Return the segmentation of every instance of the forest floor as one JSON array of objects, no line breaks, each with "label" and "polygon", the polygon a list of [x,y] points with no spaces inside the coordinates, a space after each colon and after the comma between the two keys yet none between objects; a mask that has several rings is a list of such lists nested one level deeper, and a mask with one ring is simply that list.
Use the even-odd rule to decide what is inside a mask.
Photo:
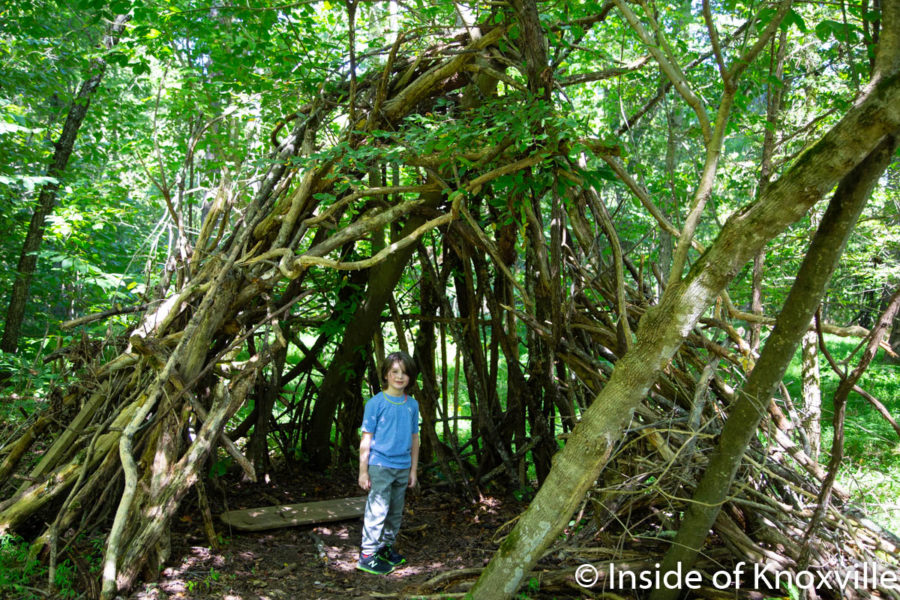
[{"label": "forest floor", "polygon": [[[231,531],[217,518],[214,526],[223,542],[219,550],[212,549],[204,530],[196,499],[184,502],[172,531],[172,553],[157,581],[141,583],[127,600],[171,600],[184,598],[202,600],[323,600],[355,598],[402,597],[419,592],[423,583],[443,572],[484,566],[497,547],[496,539],[509,531],[508,525],[525,507],[513,497],[484,496],[474,503],[425,483],[421,488],[407,493],[406,510],[397,549],[407,557],[407,563],[385,577],[356,571],[362,523],[360,519],[255,532]],[[207,488],[213,516],[227,510],[360,496],[365,495],[356,485],[356,474],[348,469],[343,473],[331,473],[327,476],[285,472],[270,475],[268,483],[225,481],[220,489]]]}]

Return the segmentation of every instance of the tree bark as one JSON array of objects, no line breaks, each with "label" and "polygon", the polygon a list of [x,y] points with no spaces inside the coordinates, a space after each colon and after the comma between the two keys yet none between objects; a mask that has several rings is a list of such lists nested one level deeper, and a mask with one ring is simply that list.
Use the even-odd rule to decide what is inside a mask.
[{"label": "tree bark", "polygon": [[[304,442],[304,451],[310,458],[310,465],[317,469],[324,469],[331,463],[330,441],[334,414],[342,394],[357,393],[346,389],[345,372],[346,366],[353,363],[361,348],[365,348],[372,338],[374,329],[380,325],[380,315],[416,248],[412,245],[395,253],[372,269],[366,298],[344,330],[344,337],[321,384],[311,418],[308,436]],[[410,218],[398,237],[401,239],[425,222],[426,218],[416,215]],[[428,193],[425,200],[430,204],[437,204],[441,199],[440,193]]]},{"label": "tree bark", "polygon": [[667,288],[658,306],[647,311],[641,320],[635,345],[616,365],[608,383],[585,413],[563,450],[558,453],[550,474],[530,506],[501,546],[472,590],[474,598],[496,599],[512,597],[545,548],[563,529],[587,490],[596,479],[632,413],[707,308],[747,261],[783,229],[800,218],[889,134],[900,127],[900,76],[895,72],[869,90],[828,133],[799,158],[787,173],[767,188],[758,201],[736,213],[729,219],[715,243],[700,257],[684,279]]},{"label": "tree bark", "polygon": [[513,5],[522,33],[523,46],[522,51],[526,60],[528,90],[537,97],[550,98],[552,84],[550,79],[551,73],[548,67],[546,44],[535,0],[512,0],[511,4]]},{"label": "tree bark", "polygon": [[889,344],[894,353],[894,356],[888,356],[887,360],[893,364],[900,364],[900,316],[896,316],[894,320],[889,338]]},{"label": "tree bark", "polygon": [[818,460],[821,444],[821,398],[820,375],[817,350],[817,337],[815,332],[806,331],[802,339],[802,385],[803,409],[802,426],[806,432],[809,448],[805,449],[812,459]]},{"label": "tree bark", "polygon": [[[788,365],[805,333],[835,269],[845,246],[875,184],[891,160],[899,138],[889,137],[840,183],[822,220],[774,328],[763,349],[758,361],[732,409],[716,448],[688,506],[679,531],[660,567],[662,572],[674,571],[677,566],[689,571],[727,497],[737,470],[762,418],[766,413],[766,406],[783,377]],[[679,596],[680,589],[664,587],[654,590],[650,600],[673,600]]]},{"label": "tree bark", "polygon": [[[14,353],[17,348],[23,322],[31,282],[36,268],[38,256],[45,229],[45,220],[53,211],[62,177],[72,153],[77,136],[94,95],[99,87],[107,67],[106,61],[102,58],[95,58],[91,63],[92,75],[82,83],[70,107],[61,135],[54,145],[55,151],[47,170],[47,176],[53,180],[42,187],[21,252],[7,310],[3,336],[0,340],[0,351]],[[110,49],[116,45],[130,16],[120,14],[110,26],[104,40],[105,48]]]}]

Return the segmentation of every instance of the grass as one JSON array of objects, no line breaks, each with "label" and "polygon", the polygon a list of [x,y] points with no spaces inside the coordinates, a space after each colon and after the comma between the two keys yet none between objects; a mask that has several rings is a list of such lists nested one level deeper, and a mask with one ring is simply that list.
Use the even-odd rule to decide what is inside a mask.
[{"label": "grass", "polygon": [[[866,509],[873,520],[895,532],[900,532],[900,439],[891,426],[869,402],[857,394],[851,393],[846,407],[844,458],[837,481],[855,494],[854,501]],[[894,418],[900,415],[900,365],[889,364],[883,351],[879,352],[858,385],[883,403]],[[822,401],[822,464],[828,464],[833,437],[832,421],[834,413],[833,398],[840,379],[822,358],[820,362]],[[861,353],[858,340],[826,335],[826,343],[830,353],[845,370],[850,371],[857,365]],[[801,365],[799,351],[786,373],[785,382],[796,406],[801,402]]]}]

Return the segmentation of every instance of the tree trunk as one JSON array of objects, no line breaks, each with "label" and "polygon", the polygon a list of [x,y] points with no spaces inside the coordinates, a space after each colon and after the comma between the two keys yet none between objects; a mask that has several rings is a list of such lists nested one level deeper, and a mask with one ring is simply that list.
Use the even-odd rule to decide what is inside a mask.
[{"label": "tree trunk", "polygon": [[[7,312],[3,336],[0,340],[0,351],[14,353],[17,348],[23,322],[31,282],[36,268],[38,256],[45,229],[45,220],[53,211],[62,177],[74,148],[77,135],[94,95],[104,76],[107,64],[103,58],[95,58],[91,63],[90,69],[93,73],[80,87],[71,105],[60,137],[54,145],[55,150],[46,174],[52,180],[42,187],[20,255]],[[130,16],[120,14],[110,27],[104,41],[107,50],[115,46]]]},{"label": "tree trunk", "polygon": [[[674,571],[679,565],[686,572],[690,570],[728,494],[736,472],[772,397],[800,343],[819,304],[857,220],[875,184],[891,160],[899,138],[889,137],[841,182],[822,220],[774,328],[763,349],[758,361],[732,409],[716,448],[687,508],[681,527],[660,568],[662,572]],[[651,600],[674,600],[680,593],[679,589],[660,588],[651,593]]]},{"label": "tree trunk", "polygon": [[257,474],[267,473],[270,467],[268,438],[270,431],[270,424],[272,420],[274,407],[282,388],[281,377],[287,353],[287,346],[282,346],[275,355],[274,363],[270,378],[260,377],[254,387],[254,410],[256,417],[247,451],[248,457],[252,463]]},{"label": "tree trunk", "polygon": [[647,311],[641,320],[635,345],[616,365],[607,384],[584,414],[565,447],[557,456],[550,474],[529,508],[496,553],[472,590],[475,599],[510,598],[548,545],[562,530],[603,467],[631,414],[707,308],[744,263],[787,226],[800,218],[889,134],[900,127],[900,76],[895,72],[872,88],[830,131],[797,160],[791,169],[767,188],[758,201],[738,212],[729,219],[715,243],[699,258],[684,280],[668,287],[658,306]]},{"label": "tree trunk", "polygon": [[802,386],[803,408],[802,426],[805,431],[809,446],[807,452],[813,460],[818,460],[821,444],[821,396],[820,377],[817,348],[817,336],[815,331],[807,331],[802,338],[801,354],[802,358]]},{"label": "tree trunk", "polygon": [[[413,357],[419,369],[420,387],[421,393],[417,395],[422,423],[421,427],[419,460],[421,464],[429,464],[436,452],[444,471],[449,472],[449,463],[447,455],[436,434],[436,421],[438,392],[437,387],[437,376],[434,368],[436,340],[434,322],[422,322],[419,326],[419,331],[415,339]],[[424,273],[420,282],[420,299],[421,315],[437,315],[439,305],[438,294],[433,281]],[[427,256],[421,256],[421,260],[428,260]],[[424,247],[420,247],[420,252],[424,251]]]},{"label": "tree trunk", "polygon": [[894,364],[900,364],[900,315],[894,318],[889,339],[889,343],[894,353],[894,356],[887,356],[888,361]]},{"label": "tree trunk", "polygon": [[[345,394],[359,394],[358,390],[348,390],[345,376],[348,365],[352,365],[372,338],[375,328],[380,326],[380,316],[416,247],[410,246],[395,253],[371,270],[366,298],[344,330],[344,337],[320,386],[310,423],[309,434],[304,442],[304,451],[310,458],[311,465],[317,469],[325,469],[331,463],[331,442],[332,422],[341,397]],[[399,235],[402,238],[427,221],[424,217],[416,215],[411,217]],[[429,193],[424,196],[428,205],[436,205],[441,199],[440,193]]]},{"label": "tree trunk", "polygon": [[536,96],[550,100],[552,84],[551,79],[551,72],[547,67],[546,41],[543,32],[535,0],[512,0],[511,4],[515,10],[517,19],[521,28],[523,41],[522,48],[525,57],[529,91]]}]

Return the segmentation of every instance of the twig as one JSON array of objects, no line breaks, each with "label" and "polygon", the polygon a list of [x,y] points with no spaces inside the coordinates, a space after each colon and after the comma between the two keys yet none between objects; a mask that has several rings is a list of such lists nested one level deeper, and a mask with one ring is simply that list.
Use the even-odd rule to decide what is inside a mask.
[{"label": "twig", "polygon": [[66,330],[110,317],[123,314],[128,314],[142,311],[149,307],[151,303],[144,303],[139,305],[130,307],[118,307],[97,313],[87,315],[61,323],[60,325],[61,329]]}]

